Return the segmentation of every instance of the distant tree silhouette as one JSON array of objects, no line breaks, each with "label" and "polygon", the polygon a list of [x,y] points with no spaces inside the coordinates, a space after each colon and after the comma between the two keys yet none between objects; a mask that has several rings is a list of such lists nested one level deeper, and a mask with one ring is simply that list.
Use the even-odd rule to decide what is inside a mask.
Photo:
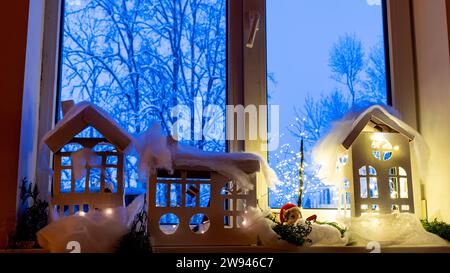
[{"label": "distant tree silhouette", "polygon": [[368,78],[364,83],[366,94],[366,99],[373,101],[375,103],[386,101],[387,88],[386,75],[386,61],[384,45],[382,38],[373,48],[372,46],[367,63],[366,74]]},{"label": "distant tree silhouette", "polygon": [[337,81],[345,85],[350,93],[352,105],[356,100],[356,96],[358,85],[360,82],[360,73],[362,72],[365,65],[364,60],[364,54],[361,41],[354,35],[346,34],[340,38],[332,47],[330,52],[329,63],[332,73],[332,78]]}]

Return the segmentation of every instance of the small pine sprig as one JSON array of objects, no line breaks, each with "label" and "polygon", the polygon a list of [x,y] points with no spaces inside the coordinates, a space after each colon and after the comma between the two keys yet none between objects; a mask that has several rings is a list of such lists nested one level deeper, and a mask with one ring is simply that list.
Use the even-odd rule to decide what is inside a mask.
[{"label": "small pine sprig", "polygon": [[[23,206],[24,204],[24,211],[19,214],[15,231],[11,235],[9,245],[12,248],[19,248],[20,242],[35,242],[33,247],[38,247],[36,233],[47,225],[48,221],[48,215],[49,205],[47,201],[39,199],[39,191],[37,183],[33,183],[26,178],[23,178],[20,188],[20,199]],[[32,202],[27,203],[28,201]]]},{"label": "small pine sprig", "polygon": [[147,207],[147,199],[144,195],[144,202],[141,211],[136,215],[131,227],[130,231],[121,238],[116,249],[116,254],[122,254],[129,255],[136,254],[140,255],[147,254],[151,253],[151,245],[149,236],[147,230],[147,221],[148,217],[146,209]]},{"label": "small pine sprig", "polygon": [[435,234],[444,239],[448,241],[450,241],[450,224],[447,223],[442,221],[437,221],[439,220],[435,219],[431,222],[430,222],[426,219],[422,219],[421,222],[425,230],[431,233]]},{"label": "small pine sprig", "polygon": [[284,240],[288,242],[299,246],[303,246],[303,245],[312,243],[312,242],[308,237],[312,230],[312,227],[310,222],[306,222],[306,226],[302,225],[288,225],[279,223],[274,226],[273,229],[280,237],[279,240]]},{"label": "small pine sprig", "polygon": [[273,213],[270,214],[265,217],[270,220],[275,224],[272,228],[279,237],[280,240],[284,240],[288,242],[296,245],[301,246],[305,245],[306,243],[310,244],[312,242],[308,237],[312,230],[312,226],[310,221],[306,221],[306,225],[288,225],[281,223]]}]

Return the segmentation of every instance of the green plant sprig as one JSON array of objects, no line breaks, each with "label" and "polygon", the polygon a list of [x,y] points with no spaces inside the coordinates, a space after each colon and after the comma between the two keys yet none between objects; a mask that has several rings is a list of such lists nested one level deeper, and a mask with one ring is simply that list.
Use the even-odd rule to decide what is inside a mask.
[{"label": "green plant sprig", "polygon": [[425,230],[431,233],[435,234],[444,239],[448,241],[450,241],[450,224],[447,223],[442,221],[437,221],[439,220],[435,219],[431,222],[430,222],[426,219],[422,219],[421,222]]}]

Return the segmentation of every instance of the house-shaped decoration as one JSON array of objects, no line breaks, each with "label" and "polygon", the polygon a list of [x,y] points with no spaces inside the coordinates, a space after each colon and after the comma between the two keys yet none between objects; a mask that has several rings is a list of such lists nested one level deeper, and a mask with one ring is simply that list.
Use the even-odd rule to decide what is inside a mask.
[{"label": "house-shaped decoration", "polygon": [[[251,246],[257,243],[256,234],[245,233],[247,207],[256,207],[256,190],[246,190],[240,187],[234,180],[206,167],[194,166],[174,166],[175,174],[169,174],[164,171],[159,171],[153,176],[149,178],[148,215],[148,226],[151,236],[152,244],[156,251],[162,252],[175,248],[179,249],[206,246]],[[233,164],[249,175],[250,182],[256,189],[256,174],[260,168],[258,160],[242,160]]]},{"label": "house-shaped decoration", "polygon": [[351,131],[344,139],[339,148],[338,158],[339,196],[339,208],[347,213],[350,206],[351,216],[359,216],[363,214],[374,213],[384,214],[401,212],[410,213],[420,212],[420,183],[414,180],[411,161],[412,157],[410,145],[415,136],[400,126],[391,118],[378,108],[374,108],[358,118]]},{"label": "house-shaped decoration", "polygon": [[[93,209],[106,209],[124,205],[124,151],[132,142],[132,137],[127,133],[102,110],[90,103],[84,102],[74,105],[72,101],[62,103],[63,118],[52,130],[45,135],[43,141],[54,154],[53,169],[54,169],[51,208],[57,210],[60,215],[70,215],[79,211],[86,212]],[[76,137],[84,130],[90,130],[95,133],[96,137]]]}]

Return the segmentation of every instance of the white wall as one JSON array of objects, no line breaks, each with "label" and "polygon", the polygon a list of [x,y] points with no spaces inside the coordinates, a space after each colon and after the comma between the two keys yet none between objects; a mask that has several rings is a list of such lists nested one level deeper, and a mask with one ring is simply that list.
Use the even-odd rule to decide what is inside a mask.
[{"label": "white wall", "polygon": [[425,197],[427,201],[429,218],[438,217],[450,222],[450,69],[449,42],[446,12],[446,0],[413,0],[413,11],[417,67],[418,117],[419,129],[429,145],[431,156],[427,178],[425,182]]}]

